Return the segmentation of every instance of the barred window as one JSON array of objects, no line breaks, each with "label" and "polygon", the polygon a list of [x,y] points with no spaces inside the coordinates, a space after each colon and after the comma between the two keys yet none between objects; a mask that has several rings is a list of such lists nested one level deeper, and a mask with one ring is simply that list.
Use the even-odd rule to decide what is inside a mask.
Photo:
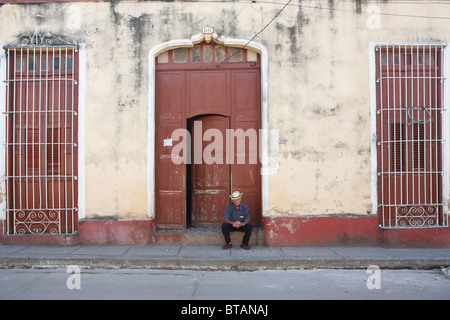
[{"label": "barred window", "polygon": [[70,234],[76,232],[78,187],[77,182],[78,100],[77,80],[78,76],[77,63],[78,54],[76,45],[50,36],[41,36],[36,33],[31,36],[22,36],[16,41],[5,46],[6,56],[6,106],[5,110],[6,162],[6,212],[3,233],[8,234]]},{"label": "barred window", "polygon": [[446,142],[443,138],[444,122],[442,116],[445,107],[443,99],[444,85],[443,66],[444,52],[442,44],[429,44],[425,45],[407,44],[397,44],[376,46],[376,98],[378,193],[378,211],[381,226],[387,228],[412,228],[448,226],[448,221],[443,202],[443,146]]}]

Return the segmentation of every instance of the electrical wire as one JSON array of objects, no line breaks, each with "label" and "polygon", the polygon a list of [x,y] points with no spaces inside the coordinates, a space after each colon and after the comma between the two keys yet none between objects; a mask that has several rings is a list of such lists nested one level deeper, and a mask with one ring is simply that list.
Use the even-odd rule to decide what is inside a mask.
[{"label": "electrical wire", "polygon": [[[358,13],[358,11],[353,9],[341,9],[333,7],[324,7],[320,5],[312,5],[304,4],[304,2],[312,2],[312,0],[300,0],[300,4],[288,4],[291,6],[295,6],[304,8],[333,11],[342,12]],[[416,5],[424,5],[428,4],[433,5],[450,5],[450,1],[446,0],[426,1],[414,1],[408,0],[402,1],[398,0],[396,1],[390,0],[389,4]],[[437,19],[450,20],[450,17],[440,16],[414,15],[395,13],[383,12],[379,12],[380,15],[390,16],[407,17],[414,18]],[[281,5],[284,4],[279,2],[273,1],[259,0],[255,3],[263,3],[277,5]],[[380,4],[380,0],[366,0],[363,4]],[[354,0],[339,0],[339,3],[354,3]],[[198,2],[219,2],[223,3],[224,1],[217,1],[211,0],[209,1],[195,1]],[[338,1],[333,1],[334,5],[338,3]],[[380,6],[384,5],[382,2]]]},{"label": "electrical wire", "polygon": [[249,43],[250,43],[261,33],[278,17],[285,8],[289,5],[292,0],[289,0],[273,18],[259,31],[241,48],[223,61],[218,64],[220,65],[224,63],[228,63],[227,60],[231,59],[234,55],[238,54],[240,51],[244,50]]},{"label": "electrical wire", "polygon": [[[450,20],[450,17],[440,16],[413,15],[396,13],[379,12],[378,14],[382,16],[394,16],[401,17],[418,18],[433,19]],[[300,1],[300,4],[290,4],[290,6],[295,6],[304,8],[324,10],[346,12],[357,13],[357,10],[347,9],[341,9],[333,7],[312,6],[312,5],[303,4],[303,1]],[[278,5],[281,5],[282,3],[271,1],[267,1],[263,0],[257,2],[262,3]],[[450,2],[441,2],[437,3],[433,2],[435,4],[450,4]],[[410,2],[406,3],[407,2],[401,2],[397,1],[397,3],[407,4],[411,4]],[[422,2],[422,5],[427,3]],[[375,4],[380,2],[376,1]],[[413,4],[419,4],[418,2]]]},{"label": "electrical wire", "polygon": [[[324,10],[357,13],[357,10],[343,9],[336,8],[332,7],[313,6],[304,4],[305,0],[300,0],[300,4],[291,4],[291,0],[285,3],[279,12],[259,31],[241,48],[223,61],[218,64],[220,65],[226,63],[234,56],[244,49],[252,41],[270,25],[287,6],[295,6],[304,8]],[[450,17],[417,15],[399,14],[393,13],[379,12],[378,14],[381,16],[391,16],[413,18],[437,19],[446,20],[450,20]],[[427,2],[406,0],[404,1],[395,0],[390,3],[405,4],[450,4],[450,1],[431,1]],[[256,2],[260,3],[264,3],[277,5],[281,5],[282,3],[271,1],[262,0]],[[246,4],[239,12],[232,22],[234,22],[241,13],[249,3],[257,1],[251,0],[246,3]],[[375,0],[373,1],[367,0],[366,4],[371,2],[374,3],[379,3],[379,0]],[[344,0],[339,1],[349,3],[355,1],[353,0],[348,1]],[[226,30],[230,24],[224,29]]]}]

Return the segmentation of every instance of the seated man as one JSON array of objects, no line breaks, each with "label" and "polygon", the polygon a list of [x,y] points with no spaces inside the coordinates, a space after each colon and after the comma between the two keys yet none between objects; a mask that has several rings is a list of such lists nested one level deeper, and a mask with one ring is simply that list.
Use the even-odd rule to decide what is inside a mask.
[{"label": "seated man", "polygon": [[230,196],[232,203],[226,206],[224,217],[224,221],[225,221],[222,225],[222,232],[224,236],[226,244],[223,248],[224,250],[228,249],[232,247],[230,236],[230,232],[235,231],[244,231],[245,233],[240,247],[247,250],[251,250],[248,244],[252,231],[252,226],[250,223],[250,214],[248,206],[240,202],[243,194],[238,191],[234,191]]}]

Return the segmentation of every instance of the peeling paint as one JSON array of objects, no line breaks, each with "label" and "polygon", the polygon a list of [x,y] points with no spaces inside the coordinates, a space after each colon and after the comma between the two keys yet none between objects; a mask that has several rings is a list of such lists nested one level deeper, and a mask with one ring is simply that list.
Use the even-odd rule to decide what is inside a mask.
[{"label": "peeling paint", "polygon": [[293,223],[282,223],[281,222],[280,227],[283,227],[287,229],[290,234],[291,235],[292,235],[296,232],[297,228],[294,228],[292,224]]}]

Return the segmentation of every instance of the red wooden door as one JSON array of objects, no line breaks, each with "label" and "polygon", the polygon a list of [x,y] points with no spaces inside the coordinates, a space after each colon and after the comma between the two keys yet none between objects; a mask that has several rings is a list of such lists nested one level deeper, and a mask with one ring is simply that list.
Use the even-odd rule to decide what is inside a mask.
[{"label": "red wooden door", "polygon": [[[221,45],[203,43],[192,48],[182,48],[171,50],[162,54],[156,58],[156,69],[155,154],[155,182],[156,224],[158,228],[184,228],[186,224],[186,210],[191,202],[193,225],[218,224],[222,222],[225,206],[230,201],[229,196],[231,190],[238,190],[244,193],[243,202],[249,206],[252,224],[258,226],[261,222],[261,182],[258,152],[259,131],[261,124],[260,57],[253,52],[250,56],[245,49],[228,48]],[[228,159],[230,165],[224,166],[215,164],[198,166],[193,163],[191,182],[187,173],[186,164],[174,164],[171,158],[171,151],[174,146],[169,143],[164,146],[164,140],[170,140],[173,130],[181,128],[187,129],[188,119],[198,118],[204,123],[202,134],[209,128],[214,128],[221,132],[227,129],[240,130],[250,135],[244,138],[244,151],[238,148],[241,144],[237,140]],[[204,141],[201,146],[206,149],[212,141]],[[195,142],[193,130],[190,139]],[[225,131],[223,141],[225,145],[226,135]],[[193,198],[186,199],[186,194]],[[231,58],[228,62],[223,59]]]},{"label": "red wooden door", "polygon": [[[205,116],[193,122],[192,127],[193,137],[199,136],[194,130],[201,130],[202,141],[193,138],[192,147],[193,152],[192,177],[192,226],[211,225],[216,225],[222,222],[226,206],[229,202],[230,186],[230,165],[226,158],[226,131],[229,127],[229,118],[222,116]],[[200,146],[195,145],[199,142]]]},{"label": "red wooden door", "polygon": [[163,142],[170,140],[173,131],[182,128],[186,129],[186,121],[183,116],[183,111],[185,104],[184,76],[183,72],[158,72],[156,75],[156,106],[155,119],[156,123],[155,136],[155,188],[157,226],[160,228],[184,228],[186,223],[185,219],[186,197],[186,165],[176,164],[171,157],[172,149],[172,144]]},{"label": "red wooden door", "polygon": [[233,111],[231,125],[234,134],[232,147],[233,151],[231,156],[233,157],[231,168],[232,191],[239,190],[244,194],[242,200],[250,209],[250,219],[253,226],[261,226],[261,168],[259,156],[259,128],[261,128],[260,89],[260,70],[241,70],[232,72]]}]

